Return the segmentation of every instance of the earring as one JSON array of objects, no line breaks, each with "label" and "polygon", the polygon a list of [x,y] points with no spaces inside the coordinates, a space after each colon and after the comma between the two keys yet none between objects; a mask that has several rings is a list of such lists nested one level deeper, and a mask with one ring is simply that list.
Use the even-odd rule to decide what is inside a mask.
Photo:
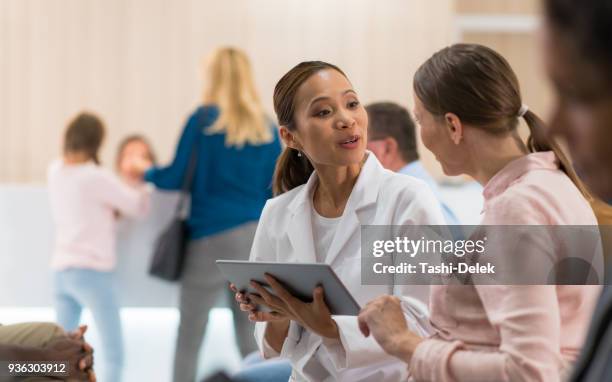
[{"label": "earring", "polygon": [[302,157],[302,155],[301,151],[298,150],[297,155],[298,157]]}]

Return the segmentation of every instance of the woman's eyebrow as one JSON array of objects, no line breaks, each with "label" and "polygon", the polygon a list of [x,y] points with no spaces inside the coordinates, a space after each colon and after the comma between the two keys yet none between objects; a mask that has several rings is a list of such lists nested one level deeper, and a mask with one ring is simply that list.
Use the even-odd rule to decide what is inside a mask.
[{"label": "woman's eyebrow", "polygon": [[[331,97],[327,96],[319,96],[321,97],[317,97],[310,101],[309,105],[307,106],[309,107],[316,103],[317,102],[324,100],[331,99]],[[356,95],[356,92],[352,89],[348,89],[342,92],[342,96],[343,96],[349,93],[352,93]]]}]

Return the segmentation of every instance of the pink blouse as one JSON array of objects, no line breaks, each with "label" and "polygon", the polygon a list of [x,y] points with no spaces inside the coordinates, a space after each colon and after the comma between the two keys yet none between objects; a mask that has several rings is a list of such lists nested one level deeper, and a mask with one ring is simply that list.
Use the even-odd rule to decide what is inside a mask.
[{"label": "pink blouse", "polygon": [[61,160],[56,160],[48,168],[48,189],[55,232],[55,241],[51,265],[52,269],[59,271],[71,268],[83,268],[101,271],[113,271],[117,262],[115,250],[117,211],[121,214],[136,217],[145,216],[149,207],[149,192],[145,187],[134,188],[127,185],[110,171],[90,162],[82,164],[67,165]]},{"label": "pink blouse", "polygon": [[[519,286],[497,285],[432,285],[430,301],[431,321],[437,333],[417,346],[410,363],[411,377],[418,381],[560,381],[579,353],[600,288],[596,286],[577,286],[531,285]],[[484,190],[483,225],[596,225],[597,221],[590,206],[569,178],[559,169],[553,151],[530,154],[511,162],[490,180]]]}]

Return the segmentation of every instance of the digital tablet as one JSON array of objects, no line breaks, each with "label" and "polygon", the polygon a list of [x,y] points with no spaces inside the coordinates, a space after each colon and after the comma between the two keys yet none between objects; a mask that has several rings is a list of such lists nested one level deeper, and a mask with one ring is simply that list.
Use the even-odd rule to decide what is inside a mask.
[{"label": "digital tablet", "polygon": [[273,293],[263,276],[267,273],[276,278],[294,296],[306,302],[311,302],[313,290],[319,285],[324,288],[325,301],[332,315],[344,315],[355,316],[359,314],[360,309],[359,305],[329,265],[314,263],[282,263],[217,260],[216,264],[227,280],[235,285],[239,290],[253,293],[257,293],[250,285],[250,281],[255,281],[265,286]]}]

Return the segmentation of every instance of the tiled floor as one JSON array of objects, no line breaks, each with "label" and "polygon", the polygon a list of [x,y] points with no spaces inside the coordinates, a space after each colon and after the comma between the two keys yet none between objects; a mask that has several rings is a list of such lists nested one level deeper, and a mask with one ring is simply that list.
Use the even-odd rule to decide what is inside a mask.
[{"label": "tiled floor", "polygon": [[[171,378],[171,372],[175,338],[178,319],[178,313],[175,309],[167,308],[124,308],[121,314],[124,327],[126,347],[126,368],[123,381],[169,382]],[[234,343],[234,336],[231,324],[231,312],[227,309],[212,309],[206,336],[201,353],[199,376],[204,376],[218,369],[224,369],[232,372],[238,369],[240,361],[238,351]],[[0,321],[5,324],[34,321],[54,321],[54,311],[49,308],[0,308]],[[87,340],[97,349],[96,354],[101,359],[100,341],[91,315],[86,311],[83,317],[83,322],[89,325],[90,329],[87,335]],[[98,365],[98,374],[104,374],[103,365]]]}]

